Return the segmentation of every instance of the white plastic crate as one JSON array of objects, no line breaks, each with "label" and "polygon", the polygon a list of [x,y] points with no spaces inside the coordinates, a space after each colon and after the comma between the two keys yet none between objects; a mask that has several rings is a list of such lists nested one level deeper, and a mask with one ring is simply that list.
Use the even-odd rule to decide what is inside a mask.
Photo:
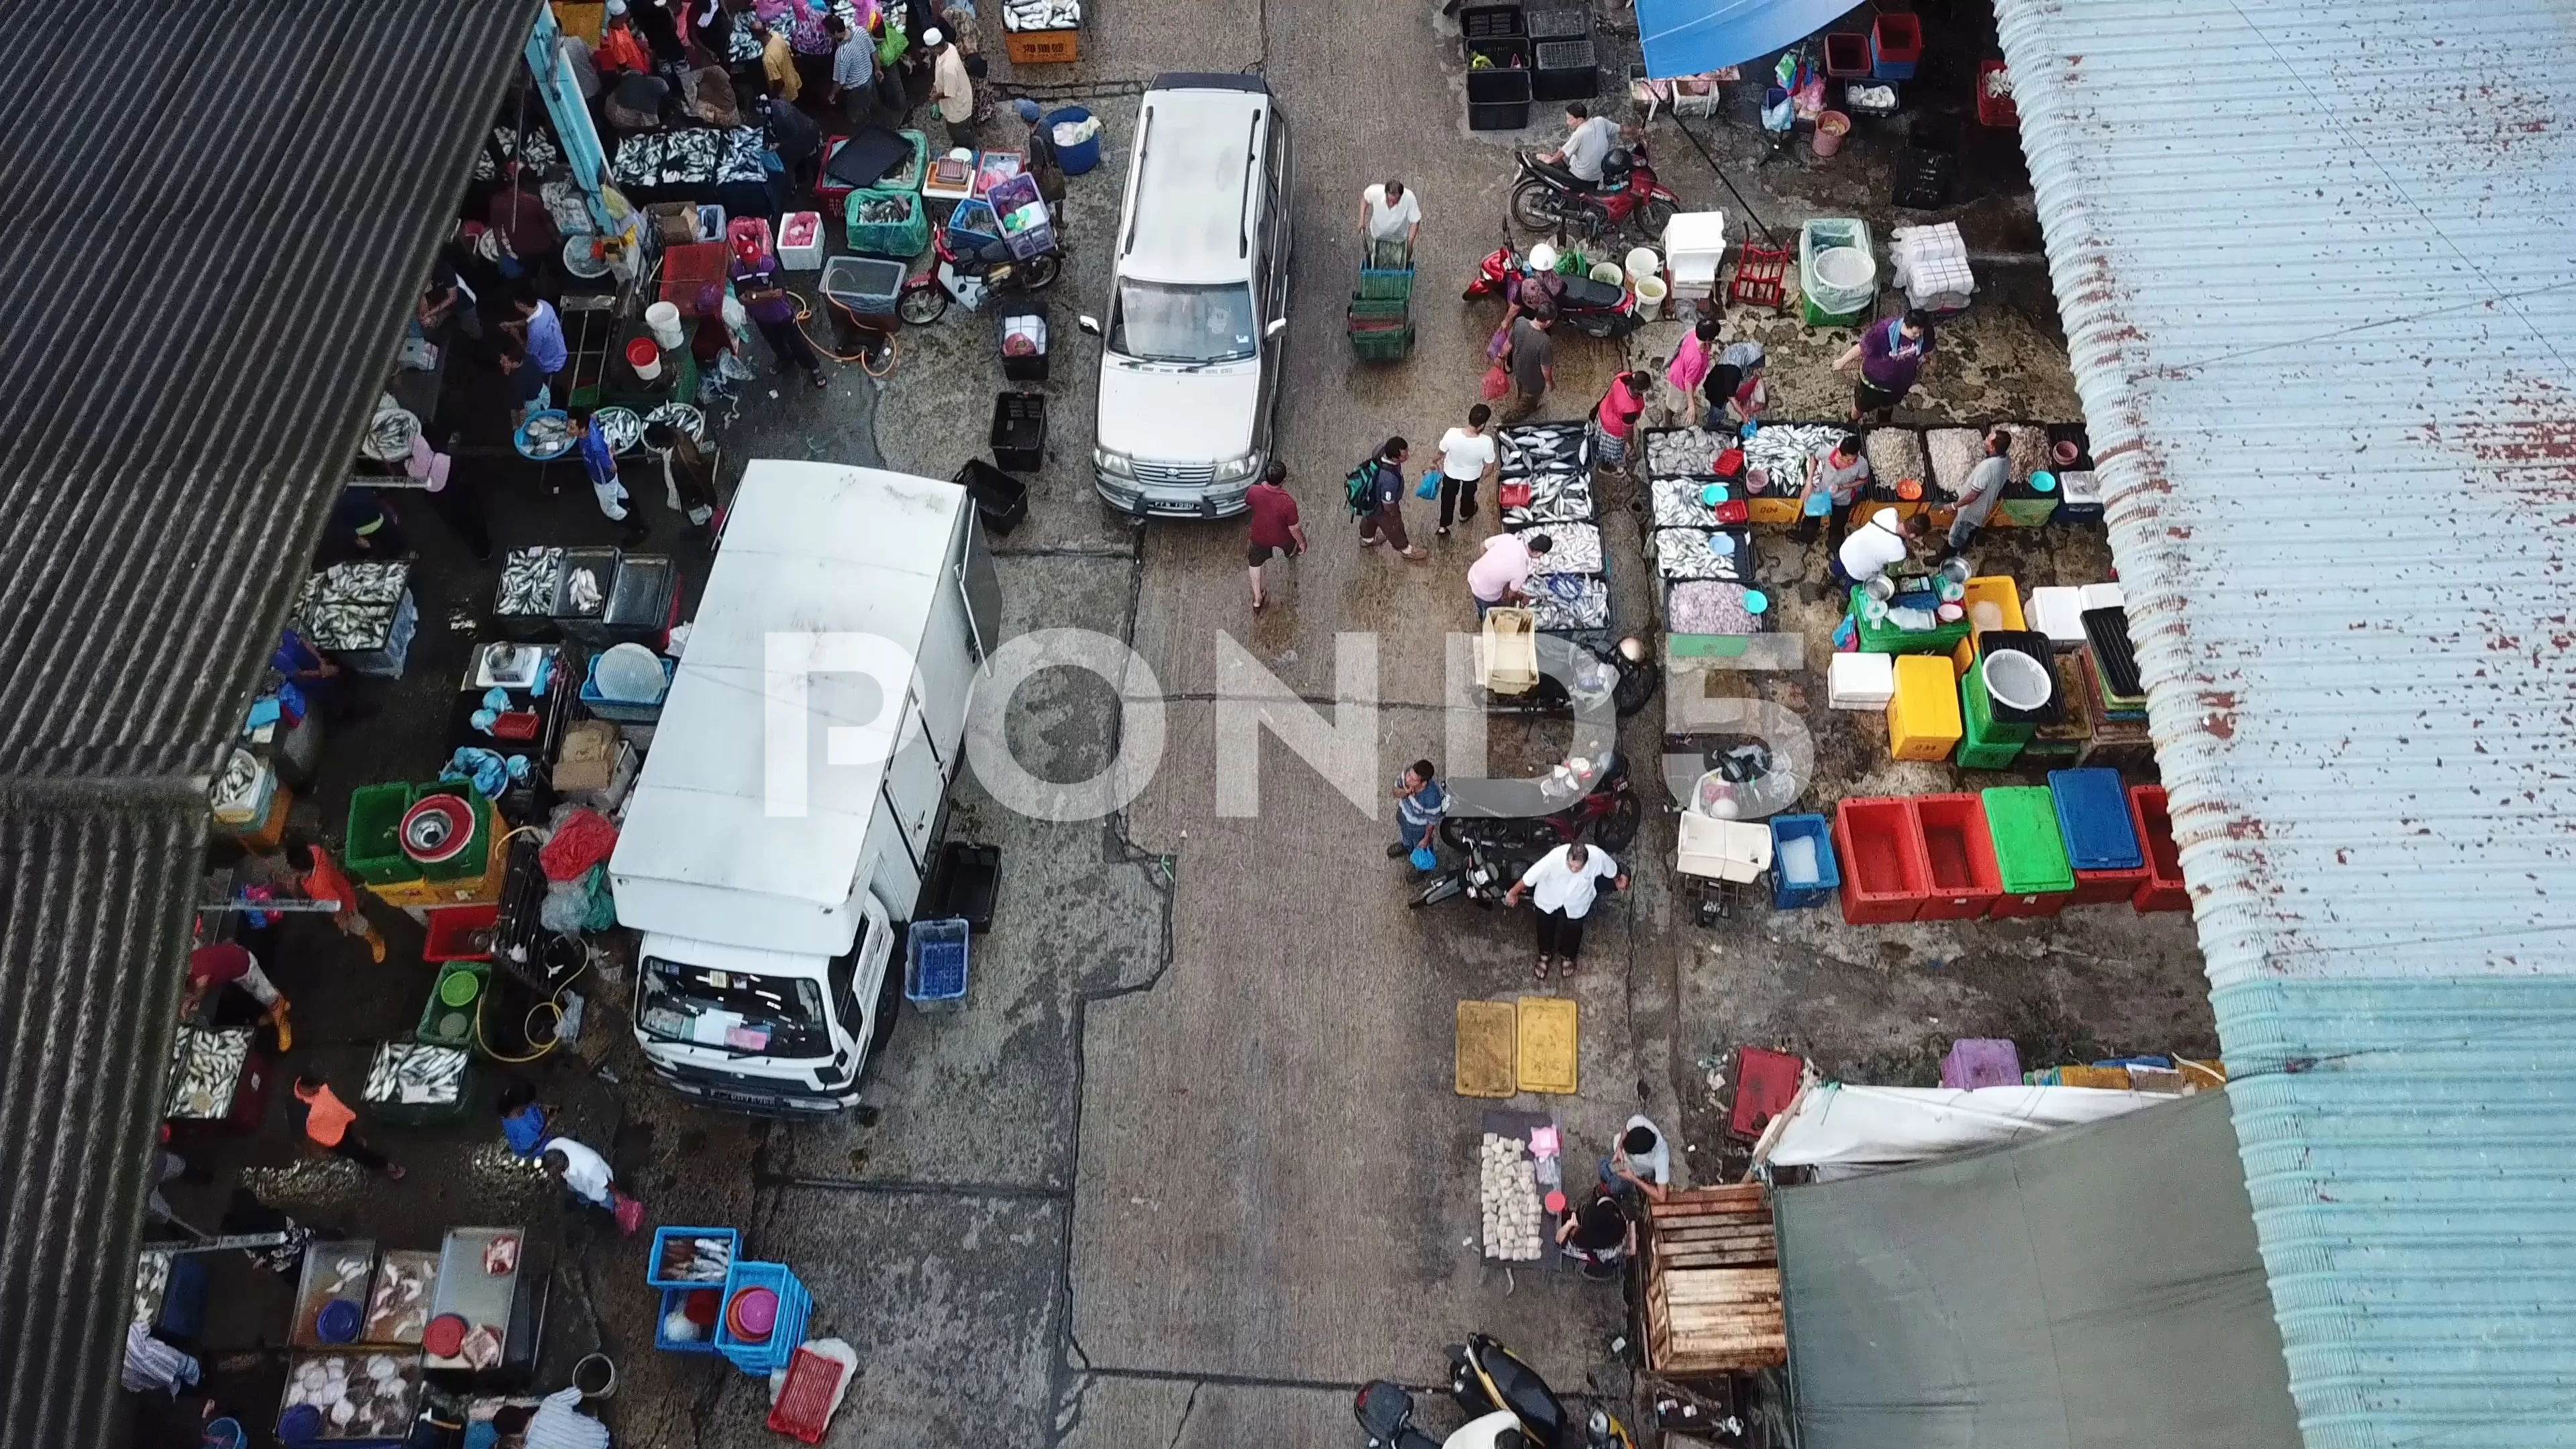
[{"label": "white plastic crate", "polygon": [[792,212],[782,219],[777,250],[783,269],[793,271],[815,271],[823,265],[827,249],[825,230],[820,212]]},{"label": "white plastic crate", "polygon": [[1725,215],[1722,211],[1677,213],[1669,220],[1663,239],[1663,249],[1668,265],[1677,274],[1713,273],[1721,265],[1726,248]]},{"label": "white plastic crate", "polygon": [[2083,585],[2080,590],[2082,608],[2086,610],[2117,608],[2125,608],[2125,597],[2122,585],[2117,582],[2103,582]]},{"label": "white plastic crate", "polygon": [[2081,621],[2083,589],[2066,586],[2042,586],[2031,590],[2024,612],[2028,628],[2047,634],[2053,647],[2062,649],[2082,646],[2087,640]]},{"label": "white plastic crate", "polygon": [[1859,711],[1884,709],[1894,696],[1894,656],[1876,653],[1838,652],[1831,657],[1828,674],[1830,709]]}]

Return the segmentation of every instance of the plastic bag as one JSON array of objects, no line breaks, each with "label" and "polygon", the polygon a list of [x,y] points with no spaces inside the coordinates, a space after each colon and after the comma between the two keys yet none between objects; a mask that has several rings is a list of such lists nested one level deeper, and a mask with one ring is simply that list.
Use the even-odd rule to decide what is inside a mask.
[{"label": "plastic bag", "polygon": [[1420,500],[1433,501],[1439,497],[1441,474],[1438,469],[1425,469],[1415,490],[1415,496]]},{"label": "plastic bag", "polygon": [[1511,389],[1510,375],[1498,361],[1486,371],[1479,389],[1483,399],[1489,402],[1501,400]]}]

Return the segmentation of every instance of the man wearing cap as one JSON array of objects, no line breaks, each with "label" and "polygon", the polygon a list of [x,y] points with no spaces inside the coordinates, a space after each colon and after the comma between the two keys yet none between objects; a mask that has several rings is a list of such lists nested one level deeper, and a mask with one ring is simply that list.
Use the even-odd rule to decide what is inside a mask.
[{"label": "man wearing cap", "polygon": [[1910,538],[1918,529],[1914,521],[1902,519],[1894,507],[1881,507],[1870,517],[1866,526],[1852,531],[1833,557],[1832,572],[1836,584],[1845,589],[1864,585],[1910,558]]},{"label": "man wearing cap", "polygon": [[731,275],[736,295],[749,319],[763,335],[783,372],[791,368],[803,369],[815,389],[827,388],[828,379],[814,350],[798,323],[796,305],[779,280],[776,259],[766,255],[755,238],[745,237],[737,241]]},{"label": "man wearing cap", "polygon": [[934,27],[923,32],[922,41],[933,57],[931,98],[946,128],[951,148],[978,149],[973,120],[975,102],[972,83],[959,48],[942,30]]}]

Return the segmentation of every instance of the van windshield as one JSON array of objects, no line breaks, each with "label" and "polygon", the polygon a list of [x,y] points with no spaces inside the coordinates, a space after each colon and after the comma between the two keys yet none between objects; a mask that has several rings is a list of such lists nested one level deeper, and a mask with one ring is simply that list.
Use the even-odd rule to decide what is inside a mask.
[{"label": "van windshield", "polygon": [[740,1054],[788,1058],[819,1057],[832,1053],[821,985],[811,980],[715,969],[656,957],[645,958],[638,1020],[649,1037]]},{"label": "van windshield", "polygon": [[1128,279],[1121,282],[1109,346],[1120,355],[1141,360],[1199,363],[1252,358],[1258,350],[1258,331],[1249,284],[1176,285]]}]

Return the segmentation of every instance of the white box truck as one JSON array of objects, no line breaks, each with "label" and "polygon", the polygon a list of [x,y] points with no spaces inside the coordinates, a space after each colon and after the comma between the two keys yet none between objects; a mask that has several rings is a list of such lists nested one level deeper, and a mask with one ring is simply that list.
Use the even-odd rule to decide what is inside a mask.
[{"label": "white box truck", "polygon": [[903,977],[892,938],[912,917],[943,826],[948,786],[960,762],[967,709],[997,629],[1000,589],[971,498],[957,484],[845,465],[754,460],[744,475],[609,865],[619,924],[641,933],[633,1023],[648,1059],[669,1086],[713,1105],[784,1116],[855,1107],[865,1066],[884,1037]]}]

